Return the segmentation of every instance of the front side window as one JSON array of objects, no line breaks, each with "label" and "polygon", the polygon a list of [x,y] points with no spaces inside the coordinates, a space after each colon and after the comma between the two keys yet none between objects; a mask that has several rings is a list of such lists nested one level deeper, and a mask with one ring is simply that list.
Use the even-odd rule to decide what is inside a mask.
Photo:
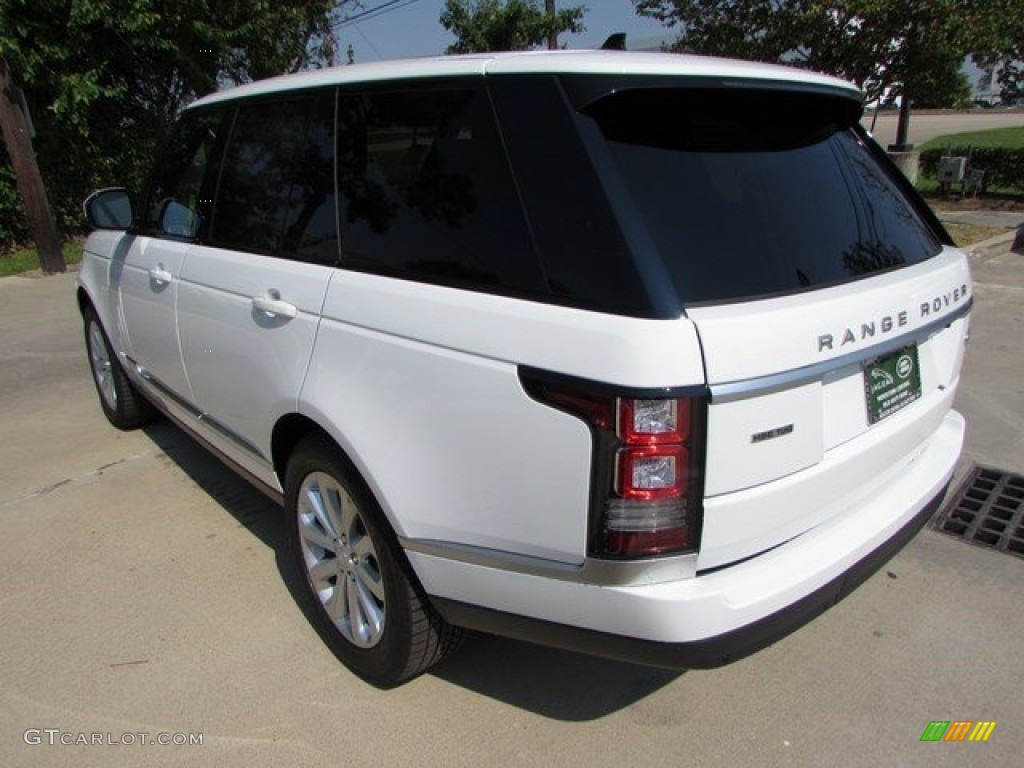
[{"label": "front side window", "polygon": [[482,88],[454,88],[352,93],[342,96],[339,105],[339,185],[342,197],[343,264],[348,267],[409,279],[496,292],[546,293],[546,285],[532,244],[487,94]]},{"label": "front side window", "polygon": [[208,163],[212,157],[222,114],[216,110],[202,110],[186,113],[165,146],[151,179],[144,216],[144,229],[149,234],[174,238],[192,239],[198,234],[202,215],[206,208],[201,194]]},{"label": "front side window", "polygon": [[272,101],[243,103],[238,107],[223,161],[210,235],[212,245],[324,264],[336,264],[338,252],[334,175],[334,90],[324,91]]},{"label": "front side window", "polygon": [[640,89],[623,91],[592,104],[585,111],[598,125],[637,211],[651,235],[683,304],[737,300],[834,284],[924,260],[938,253],[940,244],[914,206],[874,158],[854,129],[860,106],[850,98],[820,94],[731,89]]}]

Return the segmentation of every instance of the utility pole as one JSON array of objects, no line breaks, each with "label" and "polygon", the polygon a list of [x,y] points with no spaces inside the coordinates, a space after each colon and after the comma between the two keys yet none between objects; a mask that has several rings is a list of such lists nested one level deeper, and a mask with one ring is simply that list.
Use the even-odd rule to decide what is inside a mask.
[{"label": "utility pole", "polygon": [[22,108],[23,102],[12,78],[5,58],[0,55],[0,128],[14,172],[18,189],[24,205],[33,239],[38,252],[42,271],[48,274],[66,271],[63,255],[45,188],[34,153],[28,122]]},{"label": "utility pole", "polygon": [[551,50],[558,50],[558,35],[555,24],[556,17],[555,0],[545,0],[546,13],[550,23],[550,29],[548,37],[548,48]]}]

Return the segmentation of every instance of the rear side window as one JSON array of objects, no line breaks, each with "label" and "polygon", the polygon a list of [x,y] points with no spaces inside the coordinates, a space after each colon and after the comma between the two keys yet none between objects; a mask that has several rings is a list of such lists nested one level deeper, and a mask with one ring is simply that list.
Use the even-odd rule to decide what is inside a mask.
[{"label": "rear side window", "polygon": [[343,93],[339,102],[339,185],[342,198],[343,264],[347,267],[405,278],[501,293],[546,294],[547,286],[536,256],[486,91],[481,88],[448,86],[440,89]]},{"label": "rear side window", "polygon": [[553,301],[617,314],[650,316],[651,302],[625,238],[617,223],[614,208],[606,197],[573,119],[573,114],[554,76],[498,76],[489,78],[490,89],[537,248],[543,262]]},{"label": "rear side window", "polygon": [[206,208],[201,195],[207,166],[214,152],[218,129],[223,119],[218,110],[201,110],[185,114],[165,146],[151,176],[143,224],[146,234],[165,237],[191,239],[198,234],[202,213]]},{"label": "rear side window", "polygon": [[334,129],[335,91],[327,90],[311,94],[274,101],[243,103],[238,107],[224,156],[210,235],[210,244],[329,265],[337,263],[338,245],[334,174]]},{"label": "rear side window", "polygon": [[852,130],[860,109],[853,100],[819,94],[715,89],[650,89],[623,91],[591,105],[585,112],[597,122],[622,179],[662,258],[683,304],[735,300],[823,286],[922,261],[936,254],[941,246],[909,201]]}]

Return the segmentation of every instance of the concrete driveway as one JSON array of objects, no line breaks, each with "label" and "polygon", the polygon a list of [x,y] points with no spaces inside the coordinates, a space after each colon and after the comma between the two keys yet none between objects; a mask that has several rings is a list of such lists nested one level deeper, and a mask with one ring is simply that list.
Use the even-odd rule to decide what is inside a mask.
[{"label": "concrete driveway", "polygon": [[[1024,560],[969,545],[928,529],[847,600],[779,644],[724,669],[681,673],[629,666],[482,636],[473,637],[449,663],[397,690],[379,692],[350,675],[323,646],[292,598],[293,574],[283,562],[280,512],[167,423],[134,433],[118,433],[104,422],[88,375],[70,277],[0,279],[0,669],[0,765],[7,766],[438,766],[908,766],[1019,765],[1024,742],[1024,700],[1020,685]],[[970,420],[970,458],[1024,474],[1024,361],[1024,256],[1000,253],[975,262],[976,312],[960,405]],[[920,743],[921,734],[932,720],[991,720],[999,723],[987,743]]]}]

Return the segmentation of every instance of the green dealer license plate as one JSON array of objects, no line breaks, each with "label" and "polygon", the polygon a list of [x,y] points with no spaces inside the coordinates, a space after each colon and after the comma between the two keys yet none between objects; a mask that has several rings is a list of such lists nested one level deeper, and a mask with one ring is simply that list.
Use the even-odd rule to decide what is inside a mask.
[{"label": "green dealer license plate", "polygon": [[915,344],[896,351],[886,356],[869,361],[864,364],[864,382],[869,424],[874,424],[904,408],[921,397],[921,384],[917,348]]}]

